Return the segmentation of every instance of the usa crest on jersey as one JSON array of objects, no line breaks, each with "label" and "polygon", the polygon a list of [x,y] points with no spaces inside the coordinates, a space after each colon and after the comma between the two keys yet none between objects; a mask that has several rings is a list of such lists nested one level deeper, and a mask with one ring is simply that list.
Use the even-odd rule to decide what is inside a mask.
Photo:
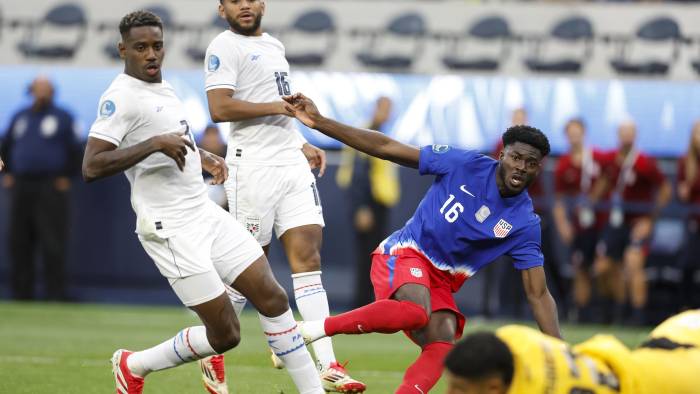
[{"label": "usa crest on jersey", "polygon": [[494,234],[497,238],[503,238],[509,233],[513,226],[509,223],[503,219],[500,219],[498,223],[494,226],[493,230]]}]

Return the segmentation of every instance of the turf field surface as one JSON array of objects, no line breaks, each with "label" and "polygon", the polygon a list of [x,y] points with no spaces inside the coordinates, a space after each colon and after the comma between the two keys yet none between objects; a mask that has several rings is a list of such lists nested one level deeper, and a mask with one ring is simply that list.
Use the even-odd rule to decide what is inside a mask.
[{"label": "turf field surface", "polygon": [[[182,328],[199,324],[195,316],[182,307],[142,307],[117,305],[16,303],[0,302],[0,393],[62,394],[115,392],[109,359],[116,348],[138,350],[155,345],[173,336]],[[373,334],[357,336],[339,336],[334,339],[335,352],[340,362],[349,360],[348,368],[352,376],[365,382],[368,386],[367,393],[392,393],[400,382],[405,368],[418,356],[418,348],[401,334],[388,335]],[[239,346],[226,354],[226,369],[231,392],[241,394],[296,393],[293,384],[285,371],[272,369],[265,340],[254,312],[246,310],[241,318],[242,340]],[[204,393],[197,364],[190,364],[151,374],[146,380],[144,394]],[[630,347],[640,343],[649,330],[612,327],[563,325],[563,334],[569,342],[578,343],[599,332],[613,333]],[[474,319],[467,322],[467,332],[480,329],[490,330],[508,323],[501,321],[484,322]],[[445,385],[441,380],[432,392],[445,393]]]}]

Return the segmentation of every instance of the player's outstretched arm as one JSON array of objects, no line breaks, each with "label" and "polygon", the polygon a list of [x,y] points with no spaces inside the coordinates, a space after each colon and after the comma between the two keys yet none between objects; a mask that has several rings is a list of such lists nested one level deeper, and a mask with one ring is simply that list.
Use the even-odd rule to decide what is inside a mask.
[{"label": "player's outstretched arm", "polygon": [[282,98],[289,104],[288,108],[302,123],[369,155],[394,162],[398,164],[414,168],[418,168],[420,152],[418,148],[399,142],[377,131],[355,128],[322,116],[311,99],[300,93]]},{"label": "player's outstretched arm", "polygon": [[152,154],[156,152],[160,152],[172,158],[180,170],[184,169],[188,146],[194,152],[194,144],[188,139],[183,137],[186,132],[176,132],[156,136],[128,148],[117,150],[117,146],[109,142],[93,137],[88,138],[82,165],[82,173],[85,181],[89,182],[121,172],[133,166]]},{"label": "player's outstretched arm", "polygon": [[264,103],[255,103],[232,98],[233,90],[229,89],[214,89],[207,91],[208,104],[210,115],[214,122],[229,122],[246,120],[264,116],[279,115],[293,116],[283,101]]},{"label": "player's outstretched arm", "polygon": [[541,331],[546,334],[557,338],[561,338],[560,329],[558,319],[556,304],[547,287],[544,269],[542,266],[522,270],[522,279],[526,295],[534,317]]}]

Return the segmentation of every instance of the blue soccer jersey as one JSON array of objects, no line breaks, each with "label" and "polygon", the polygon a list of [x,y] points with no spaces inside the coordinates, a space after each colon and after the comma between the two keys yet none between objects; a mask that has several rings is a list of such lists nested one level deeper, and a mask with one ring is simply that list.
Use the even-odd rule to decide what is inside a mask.
[{"label": "blue soccer jersey", "polygon": [[436,178],[411,218],[404,227],[394,233],[380,244],[377,253],[397,255],[408,249],[417,251],[423,255],[438,269],[467,277],[473,276],[479,269],[503,255],[512,256],[516,269],[526,269],[543,265],[544,260],[541,251],[540,218],[534,213],[531,199],[525,191],[514,197],[505,198],[500,195],[496,182],[497,161],[473,151],[457,149],[444,145],[425,146],[420,150],[419,169],[421,175],[434,174]]}]

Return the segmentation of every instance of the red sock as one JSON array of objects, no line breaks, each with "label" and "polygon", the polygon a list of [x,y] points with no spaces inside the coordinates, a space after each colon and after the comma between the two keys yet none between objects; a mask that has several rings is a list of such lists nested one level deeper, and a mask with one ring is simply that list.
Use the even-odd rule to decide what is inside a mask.
[{"label": "red sock", "polygon": [[401,386],[397,389],[396,394],[413,394],[428,393],[441,377],[443,369],[443,363],[444,359],[454,345],[447,342],[432,342],[424,347],[420,355],[417,359],[406,371]]},{"label": "red sock", "polygon": [[334,316],[325,319],[324,327],[327,335],[332,336],[338,334],[359,334],[375,332],[380,333],[393,333],[403,330],[414,330],[425,326],[429,320],[428,315],[422,307],[412,302],[385,299],[376,301],[365,306]]}]

